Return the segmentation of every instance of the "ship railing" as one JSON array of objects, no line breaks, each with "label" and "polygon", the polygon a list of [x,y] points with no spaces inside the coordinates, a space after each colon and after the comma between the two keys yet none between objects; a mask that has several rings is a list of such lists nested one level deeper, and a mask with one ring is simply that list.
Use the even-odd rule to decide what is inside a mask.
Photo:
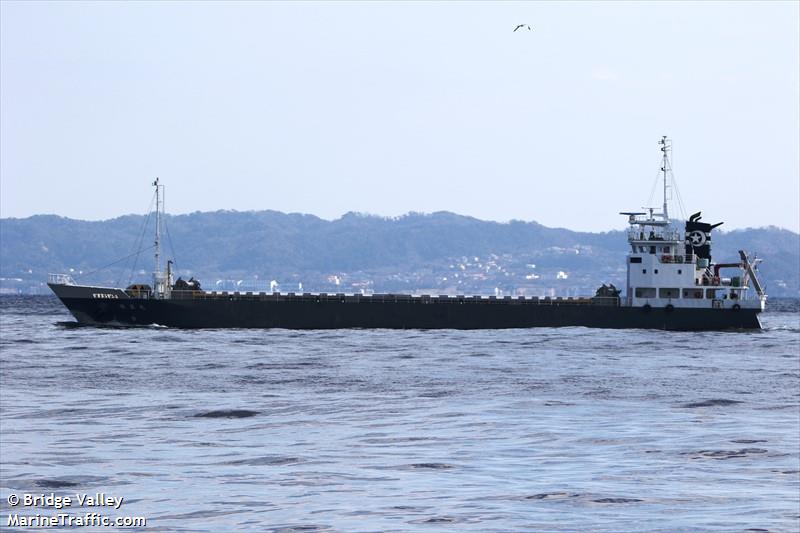
[{"label": "ship railing", "polygon": [[225,291],[172,290],[170,299],[212,299],[278,301],[290,301],[356,303],[378,303],[457,304],[487,305],[503,303],[517,305],[574,306],[592,305],[597,306],[619,306],[620,299],[616,297],[547,297],[456,295],[417,295],[382,293],[371,294],[319,293],[297,293]]},{"label": "ship railing", "polygon": [[58,285],[75,285],[76,283],[70,275],[66,274],[50,273],[48,276],[48,283]]},{"label": "ship railing", "polygon": [[629,241],[682,241],[683,239],[679,231],[667,230],[645,231],[641,229],[632,228],[627,231],[627,236]]},{"label": "ship railing", "polygon": [[690,264],[694,263],[694,255],[688,254],[690,255],[661,255],[659,260],[663,263],[669,263]]}]

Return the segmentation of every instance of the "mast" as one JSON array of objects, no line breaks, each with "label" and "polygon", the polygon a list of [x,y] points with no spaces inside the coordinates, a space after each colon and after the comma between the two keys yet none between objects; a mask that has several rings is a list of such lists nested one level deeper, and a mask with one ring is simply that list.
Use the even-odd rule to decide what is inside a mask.
[{"label": "mast", "polygon": [[663,136],[659,143],[661,145],[662,157],[662,163],[661,170],[663,174],[663,217],[665,222],[669,222],[667,196],[668,180],[667,173],[670,169],[669,162],[669,152],[671,149],[671,140],[666,137],[668,136]]},{"label": "mast", "polygon": [[155,188],[156,200],[155,233],[155,269],[153,274],[154,284],[154,293],[157,298],[164,296],[163,277],[161,270],[160,247],[161,232],[160,229],[161,221],[160,213],[163,207],[163,195],[160,193],[163,186],[159,184],[158,176],[152,184]]}]

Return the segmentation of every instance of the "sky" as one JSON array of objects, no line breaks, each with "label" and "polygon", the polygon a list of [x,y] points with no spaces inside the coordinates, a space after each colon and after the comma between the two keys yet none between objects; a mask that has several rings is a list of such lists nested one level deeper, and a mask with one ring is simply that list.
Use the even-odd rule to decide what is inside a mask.
[{"label": "sky", "polygon": [[[800,2],[375,2],[22,2],[0,1],[0,217],[52,214],[91,221],[147,211],[156,175],[166,186],[166,211],[174,214],[225,209],[301,212],[332,220],[350,211],[388,216],[445,210],[493,221],[523,220],[576,230],[604,231],[627,226],[620,213],[661,202],[649,199],[660,168],[659,138],[673,138],[673,171],[687,215],[702,210],[708,222],[725,221],[724,229],[773,225],[800,232]],[[523,22],[533,29],[512,31]]]}]

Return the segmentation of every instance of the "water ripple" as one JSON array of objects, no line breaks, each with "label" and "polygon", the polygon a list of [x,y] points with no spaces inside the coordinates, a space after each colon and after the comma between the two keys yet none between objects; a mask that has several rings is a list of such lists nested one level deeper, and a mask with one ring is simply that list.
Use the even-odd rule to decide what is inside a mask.
[{"label": "water ripple", "polygon": [[10,493],[58,494],[103,493],[126,498],[120,516],[147,516],[147,531],[598,531],[797,531],[800,472],[800,322],[797,308],[763,315],[766,330],[758,334],[594,330],[583,328],[488,331],[330,331],[316,332],[229,330],[185,331],[162,328],[78,328],[56,300],[0,299],[0,511],[5,512]]}]

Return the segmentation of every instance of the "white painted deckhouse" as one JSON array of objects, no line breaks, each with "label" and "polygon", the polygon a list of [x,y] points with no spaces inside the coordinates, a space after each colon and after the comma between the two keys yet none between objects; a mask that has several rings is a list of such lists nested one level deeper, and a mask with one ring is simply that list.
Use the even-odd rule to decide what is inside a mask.
[{"label": "white painted deckhouse", "polygon": [[[751,261],[744,251],[739,251],[739,261],[729,263],[713,263],[711,255],[711,230],[723,223],[709,224],[701,222],[699,211],[688,218],[683,232],[670,223],[667,202],[667,174],[670,169],[669,157],[671,146],[668,137],[661,137],[664,200],[661,213],[654,208],[645,208],[647,212],[624,212],[630,225],[628,232],[629,251],[627,261],[627,289],[623,304],[631,307],[694,308],[737,309],[752,308],[764,310],[766,295],[753,270],[758,260]],[[756,294],[750,291],[751,284]]]}]

